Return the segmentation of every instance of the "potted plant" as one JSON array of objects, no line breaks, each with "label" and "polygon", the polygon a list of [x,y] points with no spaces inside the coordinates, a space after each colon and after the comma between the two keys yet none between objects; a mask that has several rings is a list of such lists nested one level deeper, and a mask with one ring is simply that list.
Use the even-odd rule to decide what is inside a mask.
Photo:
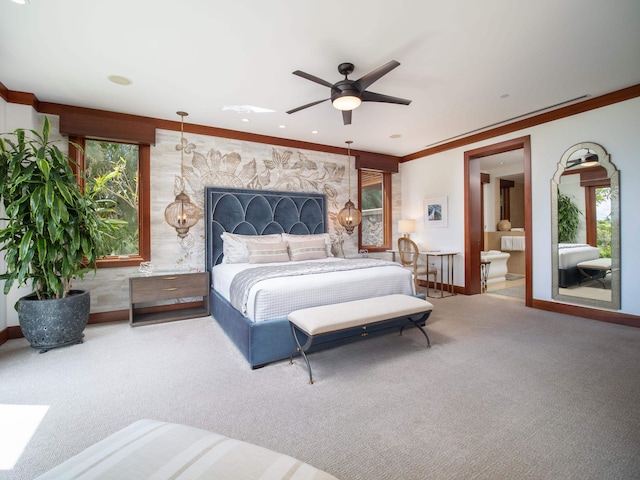
[{"label": "potted plant", "polygon": [[88,320],[90,304],[89,292],[71,288],[73,279],[83,278],[86,273],[96,270],[96,259],[110,252],[105,251],[117,223],[102,216],[107,209],[97,195],[100,185],[91,179],[84,178],[84,189],[80,187],[70,159],[49,139],[50,123],[46,117],[41,131],[17,129],[8,138],[0,138],[0,192],[5,212],[4,223],[0,229],[0,251],[4,251],[7,267],[5,273],[0,274],[0,279],[5,280],[4,293],[8,293],[14,284],[24,285],[30,282],[34,292],[18,300],[16,306],[22,332],[33,348],[41,348],[41,353],[52,348],[82,342],[83,332]]},{"label": "potted plant", "polygon": [[579,224],[582,213],[571,197],[571,196],[558,192],[558,203],[557,207],[558,213],[558,243],[574,243],[578,229]]}]

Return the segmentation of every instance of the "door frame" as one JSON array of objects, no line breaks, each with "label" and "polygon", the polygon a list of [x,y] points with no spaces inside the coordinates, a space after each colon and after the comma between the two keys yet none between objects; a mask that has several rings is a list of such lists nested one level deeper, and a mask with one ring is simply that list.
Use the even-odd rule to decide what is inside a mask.
[{"label": "door frame", "polygon": [[533,306],[532,291],[532,245],[531,182],[531,149],[530,136],[524,136],[464,152],[465,206],[465,295],[481,294],[480,265],[480,254],[484,230],[482,222],[482,187],[480,177],[480,158],[514,150],[523,149],[525,229],[525,304],[529,307]]}]

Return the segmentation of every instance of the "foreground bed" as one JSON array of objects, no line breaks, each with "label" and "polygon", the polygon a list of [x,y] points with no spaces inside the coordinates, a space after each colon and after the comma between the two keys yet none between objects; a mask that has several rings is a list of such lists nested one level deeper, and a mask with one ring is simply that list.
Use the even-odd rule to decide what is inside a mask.
[{"label": "foreground bed", "polygon": [[[278,360],[287,359],[296,345],[292,337],[287,315],[293,311],[325,304],[337,303],[398,293],[408,295],[415,295],[411,273],[397,264],[380,260],[347,261],[331,257],[326,229],[326,198],[320,194],[227,189],[208,187],[205,191],[206,222],[205,226],[207,270],[211,273],[211,313],[253,368]],[[275,266],[278,271],[278,262],[251,264],[242,258],[241,247],[246,249],[247,242],[252,244],[251,255],[264,255],[267,259],[280,256],[278,243],[288,241],[290,255],[294,255],[291,244],[301,253],[301,260],[283,261],[280,269],[297,269],[296,264],[303,264],[302,269],[330,268],[324,264],[340,265],[338,272],[294,273],[293,279],[280,276],[268,278],[253,285],[243,295],[231,294],[231,277],[247,269],[247,283],[253,282],[258,269]],[[306,254],[313,248],[302,248],[320,241],[325,242],[324,257],[307,258]],[[370,329],[370,336],[399,328],[403,321],[399,320]],[[353,340],[353,331],[336,333],[333,345]],[[255,237],[260,247],[245,237]],[[324,266],[315,267],[314,262]]]}]

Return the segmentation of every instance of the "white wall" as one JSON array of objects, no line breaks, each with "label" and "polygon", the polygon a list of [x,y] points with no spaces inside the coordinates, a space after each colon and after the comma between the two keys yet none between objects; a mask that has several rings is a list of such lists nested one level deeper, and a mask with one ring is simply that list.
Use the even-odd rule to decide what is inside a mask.
[{"label": "white wall", "polygon": [[535,299],[551,301],[551,180],[562,154],[572,145],[582,142],[594,142],[603,146],[620,172],[622,289],[621,312],[636,315],[640,314],[640,298],[635,291],[635,277],[640,268],[640,224],[637,220],[637,207],[640,203],[640,135],[640,98],[594,110],[485,141],[404,163],[402,167],[402,194],[403,216],[420,217],[423,199],[447,195],[449,199],[449,226],[445,229],[425,228],[424,223],[417,221],[417,232],[411,237],[431,248],[452,249],[462,252],[456,261],[455,285],[464,285],[464,152],[473,149],[527,135],[531,136],[532,221],[533,295]]}]

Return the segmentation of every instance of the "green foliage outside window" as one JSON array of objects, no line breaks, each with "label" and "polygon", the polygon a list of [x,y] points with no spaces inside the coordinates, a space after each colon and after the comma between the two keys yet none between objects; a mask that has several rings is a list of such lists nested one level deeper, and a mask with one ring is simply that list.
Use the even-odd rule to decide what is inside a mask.
[{"label": "green foliage outside window", "polygon": [[88,140],[85,145],[85,173],[87,177],[93,178],[100,187],[100,194],[99,199],[107,202],[110,206],[109,218],[123,222],[125,225],[117,231],[117,235],[109,241],[110,255],[134,255],[139,253],[138,195],[138,171],[139,149],[138,145]]}]

